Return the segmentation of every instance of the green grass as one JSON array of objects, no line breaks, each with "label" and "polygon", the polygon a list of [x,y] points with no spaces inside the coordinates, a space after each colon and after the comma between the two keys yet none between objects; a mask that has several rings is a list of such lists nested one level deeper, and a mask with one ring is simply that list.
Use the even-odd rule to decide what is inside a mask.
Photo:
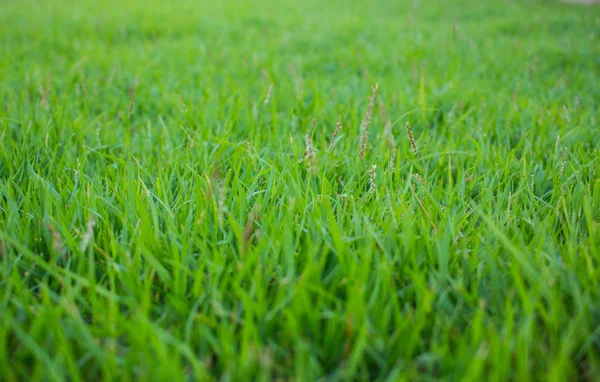
[{"label": "green grass", "polygon": [[[137,1],[8,0],[0,7],[0,380],[274,380],[591,380],[600,379],[600,114],[600,8],[561,4],[553,1],[276,1]],[[373,86],[379,83],[363,159],[360,134]],[[405,124],[410,123],[419,154],[415,157]],[[343,126],[329,151],[338,116]]]}]

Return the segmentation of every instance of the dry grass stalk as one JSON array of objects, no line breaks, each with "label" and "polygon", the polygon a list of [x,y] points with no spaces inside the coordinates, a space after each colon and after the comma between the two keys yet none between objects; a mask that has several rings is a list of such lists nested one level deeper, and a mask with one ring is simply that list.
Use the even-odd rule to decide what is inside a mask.
[{"label": "dry grass stalk", "polygon": [[253,146],[250,141],[246,140],[245,142],[246,148],[246,153],[253,167],[256,167],[256,162],[258,158],[258,154]]},{"label": "dry grass stalk", "polygon": [[130,99],[131,99],[128,111],[128,115],[127,116],[130,120],[135,106],[136,100],[135,87],[132,85],[129,90]]},{"label": "dry grass stalk", "polygon": [[93,238],[94,234],[95,220],[93,215],[91,215],[89,220],[87,224],[86,231],[84,234],[80,243],[80,251],[85,252],[89,246]]},{"label": "dry grass stalk", "polygon": [[269,75],[268,71],[267,70],[263,68],[262,70],[261,68],[261,75],[264,82],[269,81],[270,76]]},{"label": "dry grass stalk", "polygon": [[300,98],[302,91],[303,86],[302,77],[301,75],[297,75],[297,71],[295,65],[292,63],[289,68],[292,79],[294,83],[295,92],[297,98]]},{"label": "dry grass stalk", "polygon": [[386,108],[382,98],[379,98],[379,106],[381,118],[384,124],[384,138],[387,143],[393,148],[396,146],[392,131],[392,126],[391,122],[388,117]]},{"label": "dry grass stalk", "polygon": [[268,89],[268,91],[264,101],[264,105],[268,105],[268,104],[270,101],[272,95],[273,85],[272,83],[271,83]]},{"label": "dry grass stalk", "polygon": [[453,39],[456,39],[457,31],[457,18],[455,17],[453,17],[453,23],[452,27]]},{"label": "dry grass stalk", "polygon": [[406,126],[408,138],[411,144],[413,151],[414,156],[417,157],[419,156],[417,146],[412,132],[412,128],[408,122],[407,121]]},{"label": "dry grass stalk", "polygon": [[106,81],[106,86],[109,87],[111,86],[117,73],[117,67],[113,67]]},{"label": "dry grass stalk", "polygon": [[558,174],[560,181],[560,185],[561,195],[564,195],[564,174],[567,158],[567,150],[565,147],[563,153],[561,157],[561,161],[559,169],[559,174]]},{"label": "dry grass stalk", "polygon": [[565,119],[569,124],[571,122],[570,113],[570,112],[569,108],[565,105],[563,105],[563,108]]},{"label": "dry grass stalk", "polygon": [[362,125],[360,140],[361,148],[360,154],[359,156],[361,160],[364,157],[370,134],[368,130],[368,127],[370,123],[373,109],[378,88],[378,84],[376,84],[372,91],[372,94],[370,99],[368,108],[364,119]]},{"label": "dry grass stalk", "polygon": [[246,254],[250,241],[255,230],[255,224],[258,219],[256,212],[259,206],[255,205],[248,217],[244,228],[243,235],[243,254]]},{"label": "dry grass stalk", "polygon": [[564,174],[565,166],[566,164],[567,150],[565,147],[563,153],[561,157],[561,162],[559,170],[559,178],[562,179]]},{"label": "dry grass stalk", "polygon": [[40,96],[40,105],[47,111],[49,110],[49,106],[44,89],[42,85],[40,85],[38,89]]},{"label": "dry grass stalk", "polygon": [[178,94],[178,98],[181,111],[185,114],[189,111],[188,110],[181,96],[181,95]]},{"label": "dry grass stalk", "polygon": [[83,79],[79,82],[79,86],[82,92],[83,97],[86,98],[87,98],[88,93],[87,92],[87,88],[85,84],[85,81]]},{"label": "dry grass stalk", "polygon": [[335,143],[336,138],[339,132],[342,128],[341,115],[339,115],[338,122],[336,123],[336,127],[333,133],[332,134],[332,139],[330,145],[328,149],[328,152],[331,152]]},{"label": "dry grass stalk", "polygon": [[418,80],[418,73],[417,66],[415,61],[412,61],[411,64],[411,75],[413,82],[417,82]]},{"label": "dry grass stalk", "polygon": [[346,319],[345,332],[344,331],[345,339],[345,340],[343,348],[343,359],[348,359],[351,353],[352,347],[352,334],[354,325],[353,324],[353,317],[352,315],[348,315]]},{"label": "dry grass stalk", "polygon": [[439,232],[436,226],[432,220],[427,210],[415,191],[411,183],[410,187],[413,194],[415,198],[418,202],[423,212],[434,230],[435,233]]},{"label": "dry grass stalk", "polygon": [[[386,187],[387,204],[387,208],[389,211],[391,215],[393,223],[395,228],[398,228],[398,225],[395,211],[394,209],[392,200],[393,198],[392,194],[390,192],[389,188]],[[383,216],[382,219],[383,221]]]},{"label": "dry grass stalk", "polygon": [[415,179],[417,179],[421,185],[425,187],[426,186],[426,182],[425,181],[418,173],[414,173],[413,175]]},{"label": "dry grass stalk", "polygon": [[395,172],[396,151],[396,150],[397,149],[393,148],[392,151],[388,166],[388,172],[392,174],[396,173]]},{"label": "dry grass stalk", "polygon": [[315,155],[314,150],[310,136],[310,132],[305,135],[305,149],[302,160],[303,161],[307,161],[309,170],[314,173],[315,169],[314,164]]},{"label": "dry grass stalk", "polygon": [[377,166],[376,165],[372,165],[371,169],[369,171],[369,182],[370,192],[374,192],[376,187],[375,181],[376,179],[376,170]]},{"label": "dry grass stalk", "polygon": [[225,194],[225,186],[220,182],[219,181],[217,188],[217,198],[218,196],[217,205],[217,219],[219,227],[220,228],[222,228],[224,224],[224,216],[226,212],[228,212],[225,202],[226,195]]},{"label": "dry grass stalk", "polygon": [[63,253],[64,249],[64,243],[61,235],[51,223],[46,223],[46,228],[50,231],[52,238],[52,247],[55,253]]}]

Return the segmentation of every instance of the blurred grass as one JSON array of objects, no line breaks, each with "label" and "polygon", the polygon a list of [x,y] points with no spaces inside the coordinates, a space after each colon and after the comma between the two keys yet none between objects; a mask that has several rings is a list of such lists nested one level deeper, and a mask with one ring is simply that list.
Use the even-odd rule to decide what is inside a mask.
[{"label": "blurred grass", "polygon": [[[599,233],[600,207],[598,108],[600,61],[600,8],[568,5],[550,1],[411,1],[203,2],[27,0],[0,4],[0,333],[0,380],[322,379],[461,380],[596,380],[600,372]],[[360,161],[360,128],[374,84],[379,84],[365,158]],[[404,124],[411,124],[420,156],[414,157]],[[339,115],[343,125],[332,150],[327,152]],[[307,136],[314,151],[313,169],[305,157]]]}]

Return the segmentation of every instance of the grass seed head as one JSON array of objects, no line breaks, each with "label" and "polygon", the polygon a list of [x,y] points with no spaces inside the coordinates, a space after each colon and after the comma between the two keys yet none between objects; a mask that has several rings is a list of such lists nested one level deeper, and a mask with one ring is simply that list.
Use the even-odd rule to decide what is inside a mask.
[{"label": "grass seed head", "polygon": [[268,89],[267,94],[264,101],[264,105],[268,105],[270,101],[272,95],[273,85],[272,83],[271,83]]},{"label": "grass seed head", "polygon": [[370,192],[374,192],[376,187],[375,181],[376,179],[376,170],[377,166],[374,164],[369,171],[369,184]]},{"label": "grass seed head", "polygon": [[130,119],[133,113],[136,101],[136,99],[135,86],[132,85],[129,90],[130,100],[130,102],[128,110],[127,118]]},{"label": "grass seed head", "polygon": [[39,90],[40,98],[40,104],[47,112],[49,109],[49,105],[46,96],[46,94],[42,85],[39,85],[38,92]]},{"label": "grass seed head", "polygon": [[52,247],[55,253],[63,253],[64,249],[64,243],[61,235],[51,223],[46,223],[46,226],[48,230],[49,230],[52,237]]},{"label": "grass seed head", "polygon": [[341,115],[339,115],[338,120],[336,124],[336,127],[333,133],[332,132],[332,137],[330,145],[328,151],[331,152],[335,143],[337,135],[342,128],[342,120]]},{"label": "grass seed head", "polygon": [[379,106],[381,118],[384,125],[384,138],[388,145],[394,149],[396,145],[392,130],[392,124],[388,117],[384,102],[380,96],[379,101]]},{"label": "grass seed head", "polygon": [[246,140],[245,143],[246,149],[246,153],[253,167],[256,167],[256,163],[258,158],[258,154],[256,150],[250,141]]},{"label": "grass seed head", "polygon": [[250,241],[255,230],[255,225],[258,218],[256,211],[258,210],[259,206],[255,205],[249,215],[246,222],[243,233],[243,254],[246,254]]},{"label": "grass seed head", "polygon": [[452,30],[453,39],[456,39],[457,31],[458,28],[457,23],[457,18],[455,17],[453,17],[453,21]]},{"label": "grass seed head", "polygon": [[419,156],[417,147],[416,142],[413,135],[412,128],[408,122],[406,124],[407,133],[409,141],[410,141],[414,156],[417,157]]},{"label": "grass seed head", "polygon": [[378,83],[373,88],[371,97],[370,99],[368,108],[366,113],[365,118],[362,123],[362,127],[361,131],[360,142],[361,148],[359,157],[362,159],[366,151],[367,146],[370,134],[368,130],[368,127],[370,123],[373,109],[378,88]]},{"label": "grass seed head", "polygon": [[388,172],[392,174],[394,174],[395,170],[396,152],[396,149],[394,148],[393,147],[391,154],[388,166]]},{"label": "grass seed head", "polygon": [[511,100],[513,104],[516,104],[517,97],[519,90],[519,83],[517,83],[514,89]]},{"label": "grass seed head", "polygon": [[310,133],[305,134],[305,151],[303,155],[302,161],[305,161],[308,165],[308,167],[311,173],[314,173],[315,169],[314,165],[315,155],[313,145],[310,137]]},{"label": "grass seed head", "polygon": [[188,111],[188,110],[181,96],[181,95],[178,94],[178,98],[180,107],[182,113],[186,114]]},{"label": "grass seed head", "polygon": [[217,204],[217,219],[219,227],[223,229],[224,221],[224,217],[228,210],[225,203],[226,195],[225,185],[219,182],[217,188],[218,197]]},{"label": "grass seed head", "polygon": [[82,237],[82,239],[80,243],[80,249],[83,253],[84,252],[86,251],[93,238],[94,234],[95,220],[93,215],[91,215],[89,220],[87,224],[86,231]]}]

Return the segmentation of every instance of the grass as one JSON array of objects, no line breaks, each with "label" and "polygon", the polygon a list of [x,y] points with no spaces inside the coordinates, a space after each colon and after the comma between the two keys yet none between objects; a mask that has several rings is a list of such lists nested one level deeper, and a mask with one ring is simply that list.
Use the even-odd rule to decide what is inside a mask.
[{"label": "grass", "polygon": [[600,376],[600,138],[598,134],[600,78],[600,8],[541,1],[292,1],[116,1],[4,1],[0,6],[0,374],[1,380],[318,380],[597,380]]}]

